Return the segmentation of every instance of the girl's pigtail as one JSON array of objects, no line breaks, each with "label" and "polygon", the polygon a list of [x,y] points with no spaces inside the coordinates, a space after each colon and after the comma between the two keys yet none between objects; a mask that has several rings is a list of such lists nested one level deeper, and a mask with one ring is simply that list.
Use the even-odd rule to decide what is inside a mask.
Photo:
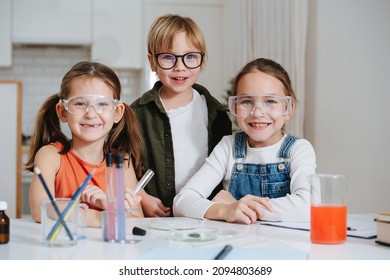
[{"label": "girl's pigtail", "polygon": [[141,134],[136,116],[134,112],[127,104],[123,104],[125,107],[123,116],[121,120],[116,124],[114,126],[107,138],[105,150],[109,150],[114,149],[118,151],[127,153],[132,161],[137,177],[139,178],[142,176],[143,172],[142,158],[143,154],[143,143]]},{"label": "girl's pigtail", "polygon": [[58,141],[64,145],[64,150],[70,149],[70,144],[66,137],[61,130],[60,121],[57,115],[56,110],[56,105],[59,100],[58,94],[54,94],[47,99],[42,105],[36,117],[35,122],[34,131],[31,137],[29,150],[28,157],[27,161],[25,165],[25,169],[33,172],[35,155],[42,146]]}]

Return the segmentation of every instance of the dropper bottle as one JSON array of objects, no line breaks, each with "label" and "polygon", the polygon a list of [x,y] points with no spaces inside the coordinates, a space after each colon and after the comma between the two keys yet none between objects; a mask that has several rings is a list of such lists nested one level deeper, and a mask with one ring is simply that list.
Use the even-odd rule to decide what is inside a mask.
[{"label": "dropper bottle", "polygon": [[8,216],[6,215],[5,210],[7,210],[7,202],[5,201],[0,201],[0,244],[5,244],[9,242],[10,225],[10,221]]}]

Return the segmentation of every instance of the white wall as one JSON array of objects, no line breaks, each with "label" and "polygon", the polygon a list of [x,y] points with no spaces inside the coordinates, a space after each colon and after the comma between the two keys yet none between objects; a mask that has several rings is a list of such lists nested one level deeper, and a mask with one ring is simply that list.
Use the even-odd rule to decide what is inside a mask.
[{"label": "white wall", "polygon": [[374,212],[381,210],[390,210],[390,181],[389,175],[390,143],[389,121],[390,101],[390,92],[389,88],[390,72],[390,0],[316,0],[310,1],[307,67],[307,92],[305,126],[305,137],[313,143],[317,154],[318,172],[343,173],[348,176],[349,200],[349,213]]}]

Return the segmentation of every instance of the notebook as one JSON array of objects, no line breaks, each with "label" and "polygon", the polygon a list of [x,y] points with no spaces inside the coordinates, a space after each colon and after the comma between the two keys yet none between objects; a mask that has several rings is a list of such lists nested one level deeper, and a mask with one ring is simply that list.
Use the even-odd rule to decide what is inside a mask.
[{"label": "notebook", "polygon": [[[217,246],[219,247],[207,248],[194,248],[190,247],[186,248],[180,247],[181,248],[167,247],[156,247],[142,255],[140,259],[145,260],[213,260],[223,248],[225,246]],[[260,248],[234,247],[233,245],[233,248],[225,258],[225,260],[304,260],[308,259],[308,253],[303,251],[295,250],[264,249]]]}]

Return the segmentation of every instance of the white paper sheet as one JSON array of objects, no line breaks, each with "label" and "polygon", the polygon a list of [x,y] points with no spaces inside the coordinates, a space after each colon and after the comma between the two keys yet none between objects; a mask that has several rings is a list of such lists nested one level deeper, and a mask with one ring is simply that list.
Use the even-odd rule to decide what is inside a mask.
[{"label": "white paper sheet", "polygon": [[[346,232],[349,237],[356,237],[360,238],[371,239],[376,237],[376,225],[374,221],[365,221],[350,219],[348,219],[347,223],[347,227],[353,229]],[[259,224],[263,225],[280,227],[292,229],[310,231],[310,223],[298,222],[271,222],[263,221]]]}]

